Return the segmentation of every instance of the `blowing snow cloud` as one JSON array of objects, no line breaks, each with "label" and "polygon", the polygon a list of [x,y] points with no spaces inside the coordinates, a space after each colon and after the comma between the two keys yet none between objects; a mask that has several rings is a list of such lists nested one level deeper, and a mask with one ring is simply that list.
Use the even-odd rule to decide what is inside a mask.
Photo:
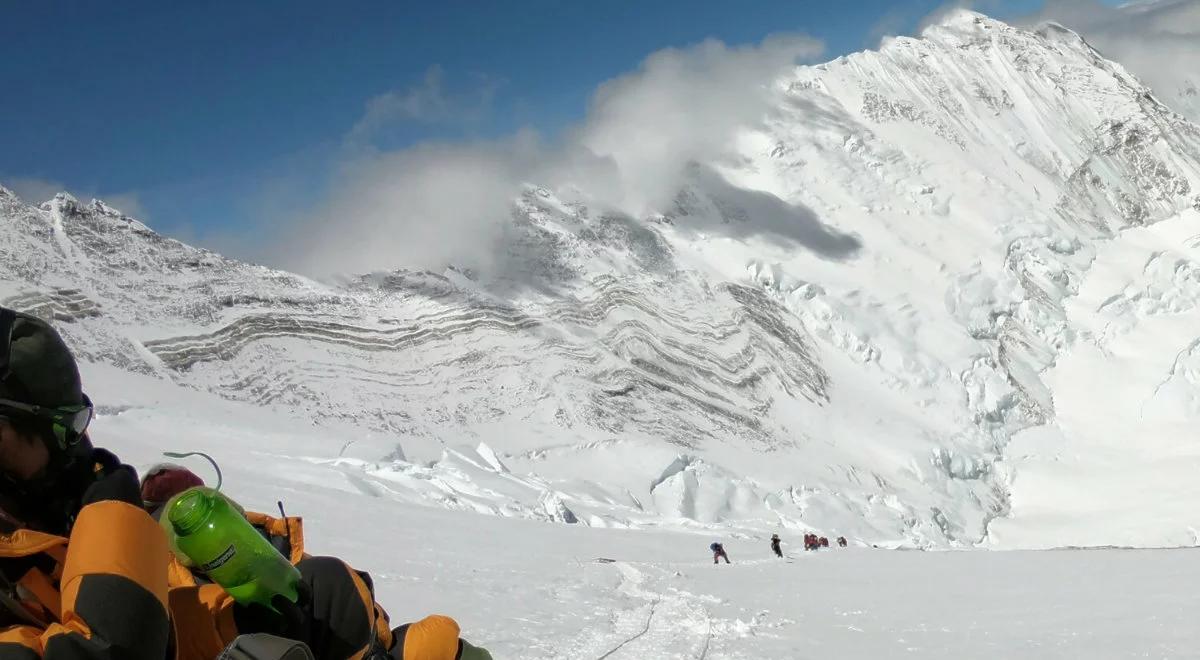
[{"label": "blowing snow cloud", "polygon": [[[503,139],[459,144],[427,144],[394,152],[356,149],[340,166],[329,196],[290,232],[292,238],[279,245],[275,260],[289,267],[316,275],[402,268],[440,269],[452,263],[486,271],[492,267],[511,214],[511,202],[526,181],[567,193],[602,210],[625,213],[637,217],[659,210],[674,197],[693,163],[719,163],[730,155],[732,140],[740,129],[751,127],[769,113],[779,93],[772,83],[791,66],[821,54],[821,43],[801,35],[775,35],[753,46],[731,47],[713,39],[684,49],[668,49],[652,54],[634,71],[602,84],[594,94],[584,120],[550,145],[532,130]],[[378,103],[372,103],[369,120],[379,121]],[[412,95],[392,94],[389,99],[409,99]]]},{"label": "blowing snow cloud", "polygon": [[1153,89],[1164,102],[1193,121],[1200,122],[1200,0],[1161,0],[1157,2],[1138,2],[1116,7],[1108,6],[1096,0],[1049,0],[1042,11],[1024,21],[1028,26],[1049,20],[1058,22],[1078,32],[1106,57],[1122,64],[1143,82]]}]

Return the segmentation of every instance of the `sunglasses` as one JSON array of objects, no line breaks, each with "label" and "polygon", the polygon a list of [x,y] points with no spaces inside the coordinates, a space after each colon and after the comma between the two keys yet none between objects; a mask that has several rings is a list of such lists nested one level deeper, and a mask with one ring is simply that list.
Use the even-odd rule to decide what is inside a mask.
[{"label": "sunglasses", "polygon": [[84,435],[94,416],[94,409],[90,401],[85,395],[83,405],[75,406],[51,408],[0,398],[0,417],[4,417],[3,413],[5,409],[25,414],[49,421],[60,447],[65,448],[74,444]]},{"label": "sunglasses", "polygon": [[[6,418],[5,412],[10,411],[31,416],[49,421],[61,449],[76,444],[84,435],[94,416],[94,407],[85,394],[82,405],[59,407],[48,407],[0,398],[0,418]],[[9,365],[12,334],[17,315],[10,309],[0,307],[0,384],[11,376]]]}]

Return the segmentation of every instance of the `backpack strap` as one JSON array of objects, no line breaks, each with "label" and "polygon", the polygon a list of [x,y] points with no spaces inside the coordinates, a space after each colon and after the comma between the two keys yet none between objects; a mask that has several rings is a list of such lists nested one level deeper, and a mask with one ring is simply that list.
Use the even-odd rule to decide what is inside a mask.
[{"label": "backpack strap", "polygon": [[11,341],[16,319],[16,313],[11,309],[0,306],[0,383],[3,383],[11,375],[10,364]]}]

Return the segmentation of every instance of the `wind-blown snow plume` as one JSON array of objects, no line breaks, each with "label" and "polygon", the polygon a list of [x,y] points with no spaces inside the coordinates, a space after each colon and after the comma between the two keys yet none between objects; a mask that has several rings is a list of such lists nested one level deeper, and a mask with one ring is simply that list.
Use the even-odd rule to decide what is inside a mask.
[{"label": "wind-blown snow plume", "polygon": [[667,49],[651,55],[637,71],[605,83],[597,91],[585,123],[576,135],[581,147],[615,162],[624,198],[616,201],[629,213],[655,212],[673,197],[683,180],[685,166],[694,161],[710,162],[723,159],[738,128],[756,123],[774,104],[780,91],[771,87],[777,76],[802,58],[817,56],[821,50],[819,43],[804,37],[788,35],[771,37],[756,47],[731,48],[713,39],[687,50]]},{"label": "wind-blown snow plume", "polygon": [[1106,57],[1120,63],[1149,86],[1171,107],[1194,121],[1200,121],[1200,0],[1163,0],[1148,2],[1136,2],[1117,7],[1108,6],[1097,0],[1049,0],[1042,11],[1022,21],[1029,26],[1045,21],[1056,21],[1078,32]]},{"label": "wind-blown snow plume", "polygon": [[[531,130],[500,140],[453,145],[431,144],[389,153],[355,151],[340,170],[327,200],[299,223],[273,259],[307,273],[384,270],[401,267],[437,269],[451,263],[487,270],[493,263],[520,184],[528,181],[565,191],[587,191],[587,201],[595,207],[637,216],[662,210],[677,193],[692,162],[719,163],[725,158],[740,127],[751,126],[768,114],[782,92],[772,85],[789,67],[821,53],[821,43],[800,35],[775,35],[754,46],[731,47],[713,39],[685,49],[667,49],[650,55],[637,70],[601,85],[593,97],[586,119],[554,144],[546,144]],[[378,123],[379,114],[374,107],[368,112],[373,128]]]},{"label": "wind-blown snow plume", "polygon": [[298,222],[298,228],[279,246],[273,260],[301,272],[321,274],[407,268],[435,270],[455,261],[487,269],[493,262],[493,252],[504,230],[506,211],[521,180],[520,172],[537,148],[531,136],[522,135],[507,141],[459,146],[430,144],[396,152],[361,155],[343,166],[325,203]]}]

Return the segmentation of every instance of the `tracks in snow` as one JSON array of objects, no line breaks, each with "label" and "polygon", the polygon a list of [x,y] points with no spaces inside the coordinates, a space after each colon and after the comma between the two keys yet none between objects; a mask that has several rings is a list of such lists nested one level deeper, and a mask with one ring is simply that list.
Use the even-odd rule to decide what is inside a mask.
[{"label": "tracks in snow", "polygon": [[595,660],[649,658],[669,658],[693,660],[707,660],[713,636],[713,625],[711,616],[705,607],[689,595],[671,591],[658,591],[647,587],[647,574],[625,562],[616,562],[615,566],[621,574],[621,583],[617,589],[627,596],[643,603],[614,613],[614,632],[620,635],[621,640],[609,647]]},{"label": "tracks in snow", "polygon": [[649,612],[642,630],[631,637],[620,642],[617,646],[600,656],[597,660],[604,660],[610,657],[631,643],[639,639],[649,632],[653,620],[658,606],[661,600],[657,600],[651,603]]}]

